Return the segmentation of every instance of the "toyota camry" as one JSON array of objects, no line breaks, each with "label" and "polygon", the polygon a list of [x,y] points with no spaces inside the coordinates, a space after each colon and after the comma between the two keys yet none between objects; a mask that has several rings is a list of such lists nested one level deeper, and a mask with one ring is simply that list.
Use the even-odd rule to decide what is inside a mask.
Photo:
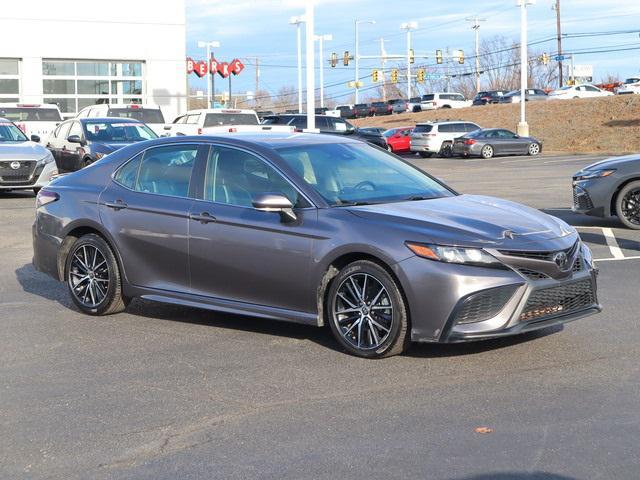
[{"label": "toyota camry", "polygon": [[596,293],[596,273],[589,250],[572,227],[560,220],[522,205],[492,197],[460,194],[437,179],[381,149],[350,138],[309,134],[269,134],[164,138],[130,145],[79,171],[57,179],[39,193],[33,230],[35,267],[67,285],[73,303],[85,314],[104,315],[123,311],[132,297],[330,328],[341,347],[352,354],[370,358],[391,356],[403,352],[411,342],[460,342],[518,334],[573,320],[601,310]]}]

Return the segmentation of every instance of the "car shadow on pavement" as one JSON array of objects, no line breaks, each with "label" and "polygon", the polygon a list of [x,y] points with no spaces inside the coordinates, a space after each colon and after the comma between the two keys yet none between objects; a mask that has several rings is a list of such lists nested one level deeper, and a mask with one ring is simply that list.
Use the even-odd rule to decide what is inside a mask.
[{"label": "car shadow on pavement", "polygon": [[575,227],[591,227],[614,228],[621,228],[622,224],[615,218],[604,218],[596,217],[575,213],[569,208],[554,208],[541,209],[541,211],[548,214],[559,218],[571,225]]},{"label": "car shadow on pavement", "polygon": [[30,262],[15,270],[16,279],[24,291],[31,294],[37,295],[46,299],[55,301],[68,308],[73,308],[72,300],[69,298],[65,283],[56,281],[45,274],[37,271]]},{"label": "car shadow on pavement", "polygon": [[571,477],[545,472],[500,472],[496,473],[479,474],[471,476],[451,478],[451,480],[576,480],[575,477]]}]

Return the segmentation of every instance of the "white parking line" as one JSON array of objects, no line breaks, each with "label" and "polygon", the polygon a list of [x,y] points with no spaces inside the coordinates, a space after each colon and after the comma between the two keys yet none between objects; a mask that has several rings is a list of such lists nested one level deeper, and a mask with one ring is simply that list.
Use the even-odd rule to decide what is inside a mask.
[{"label": "white parking line", "polygon": [[623,253],[619,246],[611,228],[602,228],[602,230],[604,237],[613,257],[619,259],[625,258]]},{"label": "white parking line", "polygon": [[636,260],[640,260],[640,256],[629,256],[631,257],[615,258],[610,258],[596,259],[592,260],[595,262],[612,261],[617,261]]},{"label": "white parking line", "polygon": [[575,157],[573,158],[569,158],[557,159],[541,162],[545,164],[566,163],[576,161],[590,161],[595,160],[600,158],[602,157]]}]

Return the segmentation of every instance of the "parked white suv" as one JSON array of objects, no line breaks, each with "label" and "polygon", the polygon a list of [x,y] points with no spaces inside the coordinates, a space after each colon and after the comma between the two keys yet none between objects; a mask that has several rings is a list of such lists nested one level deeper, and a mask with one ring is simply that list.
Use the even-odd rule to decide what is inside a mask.
[{"label": "parked white suv", "polygon": [[52,132],[63,119],[57,105],[53,104],[32,104],[10,103],[0,103],[0,117],[4,118],[12,122],[29,138],[33,135],[39,137],[39,143],[44,143]]},{"label": "parked white suv", "polygon": [[463,108],[472,106],[472,100],[466,100],[462,94],[458,93],[433,93],[422,95],[421,102],[421,106],[422,110],[433,110],[441,108]]},{"label": "parked white suv", "polygon": [[162,136],[170,136],[214,134],[233,132],[283,131],[289,132],[293,132],[294,128],[289,126],[261,125],[258,116],[254,110],[246,109],[233,109],[217,108],[215,109],[201,109],[189,111],[182,115],[177,117],[172,123],[164,126]]},{"label": "parked white suv", "polygon": [[587,98],[609,96],[613,96],[613,93],[599,88],[590,84],[581,84],[583,85],[565,86],[557,90],[551,91],[548,95],[548,100],[565,99]]},{"label": "parked white suv", "polygon": [[633,77],[625,80],[623,84],[617,88],[617,95],[632,94],[640,94],[640,77]]},{"label": "parked white suv", "polygon": [[413,130],[410,139],[410,150],[413,152],[418,152],[424,159],[435,154],[445,157],[450,157],[452,153],[453,142],[455,138],[465,135],[467,133],[480,129],[481,127],[474,123],[465,121],[434,121],[436,122],[418,123]]},{"label": "parked white suv", "polygon": [[114,117],[123,118],[131,118],[141,121],[151,128],[157,135],[162,135],[165,122],[163,114],[159,106],[150,104],[98,104],[88,106],[79,111],[75,118],[97,117],[96,118]]}]

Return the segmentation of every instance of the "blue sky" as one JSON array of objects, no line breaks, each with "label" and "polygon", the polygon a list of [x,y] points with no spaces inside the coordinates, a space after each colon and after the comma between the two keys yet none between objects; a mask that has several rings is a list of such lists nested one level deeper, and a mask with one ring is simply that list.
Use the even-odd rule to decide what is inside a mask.
[{"label": "blue sky", "polygon": [[[354,50],[354,19],[375,20],[376,25],[361,25],[360,50],[362,55],[374,55],[380,52],[380,37],[385,37],[387,53],[406,53],[406,37],[399,24],[408,21],[418,21],[418,28],[413,35],[413,46],[417,54],[432,54],[437,49],[463,49],[468,57],[474,52],[474,33],[465,18],[478,14],[488,20],[481,25],[481,39],[499,35],[519,41],[519,10],[513,0],[400,0],[393,2],[386,0],[317,0],[315,34],[333,34],[333,41],[325,42],[326,57],[333,51]],[[233,80],[233,90],[239,92],[255,89],[255,70],[250,57],[260,56],[260,86],[275,94],[282,85],[296,86],[296,46],[295,27],[289,25],[289,17],[304,13],[304,2],[300,0],[187,0],[187,54],[195,59],[204,59],[205,53],[197,47],[197,40],[219,40],[222,46],[215,51],[218,61],[229,61],[237,57],[248,63],[245,71]],[[569,34],[640,29],[640,2],[636,0],[562,0],[563,33]],[[623,77],[640,74],[640,49],[614,53],[589,53],[576,56],[576,64],[594,64],[594,79],[598,80],[609,74]],[[529,41],[535,41],[554,37],[556,31],[555,0],[538,0],[529,10]],[[640,35],[636,33],[566,39],[562,44],[565,51],[590,49],[629,48],[640,47]],[[345,84],[355,76],[351,67],[340,66],[334,69],[325,68],[325,84],[340,84],[326,89],[326,96],[336,96],[349,91]],[[553,52],[557,49],[555,39],[536,46],[536,50]],[[361,61],[361,69],[365,75],[378,65],[379,61]],[[205,91],[205,82],[192,75],[191,86]],[[223,88],[221,78],[215,88]]]}]

